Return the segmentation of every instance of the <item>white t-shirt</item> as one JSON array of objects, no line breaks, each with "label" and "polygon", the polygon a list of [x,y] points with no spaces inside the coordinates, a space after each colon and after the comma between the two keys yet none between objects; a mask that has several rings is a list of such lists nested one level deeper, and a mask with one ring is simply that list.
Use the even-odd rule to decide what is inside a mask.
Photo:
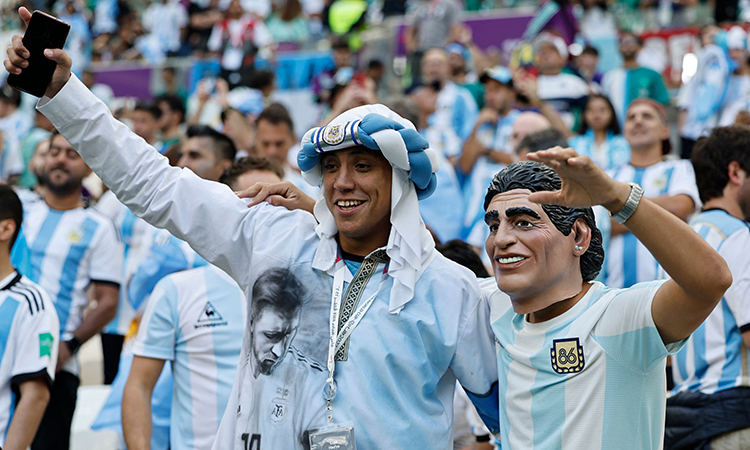
[{"label": "white t-shirt", "polygon": [[502,448],[533,450],[559,449],[563,450],[632,448],[637,449],[660,449],[662,445],[666,399],[666,357],[680,349],[682,342],[665,346],[653,322],[651,306],[654,296],[665,281],[643,283],[624,290],[611,289],[594,281],[585,296],[569,310],[554,318],[540,323],[529,323],[525,316],[514,313],[509,297],[498,289],[494,278],[489,278],[480,283],[489,300],[493,318],[492,327],[498,343],[500,422]]},{"label": "white t-shirt", "polygon": [[[701,206],[693,168],[689,160],[666,160],[645,168],[637,168],[631,165],[624,165],[608,172],[614,180],[624,182],[635,182],[643,188],[645,197],[674,196],[680,194],[688,195],[694,201],[696,209]],[[655,280],[659,278],[658,271],[658,263],[645,246],[631,233],[627,233],[611,237],[609,245],[605,250],[605,262],[603,268],[603,275],[607,286],[618,288],[631,286],[636,283]]]},{"label": "white t-shirt", "polygon": [[163,278],[156,286],[148,302],[133,349],[133,355],[171,361],[174,383],[170,432],[170,448],[177,450],[185,449],[206,450],[211,448],[228,401],[239,359],[245,320],[245,296],[235,282],[221,270],[210,265],[176,273]]},{"label": "white t-shirt", "polygon": [[53,305],[47,294],[42,288],[16,272],[0,280],[0,446],[4,445],[7,433],[18,399],[17,393],[18,385],[22,382],[41,377],[51,385],[54,378],[59,344],[59,322]]}]

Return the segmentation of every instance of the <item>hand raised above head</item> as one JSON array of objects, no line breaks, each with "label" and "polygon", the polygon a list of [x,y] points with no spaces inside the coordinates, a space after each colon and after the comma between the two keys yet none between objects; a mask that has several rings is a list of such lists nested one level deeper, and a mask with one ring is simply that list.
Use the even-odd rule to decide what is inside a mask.
[{"label": "hand raised above head", "polygon": [[537,192],[530,195],[529,200],[539,203],[556,204],[571,207],[589,207],[601,204],[614,213],[618,212],[626,202],[630,192],[630,188],[628,184],[615,181],[610,177],[587,156],[578,154],[571,148],[563,148],[558,146],[551,149],[528,154],[528,159],[546,164],[555,170],[562,180],[562,187],[559,191]]},{"label": "hand raised above head", "polygon": [[[57,63],[57,65],[50,82],[46,89],[45,96],[52,98],[66,84],[70,77],[70,71],[72,63],[71,59],[62,49],[46,49],[44,52],[45,57]],[[17,35],[13,35],[11,45],[6,51],[8,58],[4,60],[4,67],[9,73],[19,75],[28,65],[28,61],[30,54],[22,42],[23,36]],[[24,6],[18,9],[19,15],[27,26],[32,15]]]}]

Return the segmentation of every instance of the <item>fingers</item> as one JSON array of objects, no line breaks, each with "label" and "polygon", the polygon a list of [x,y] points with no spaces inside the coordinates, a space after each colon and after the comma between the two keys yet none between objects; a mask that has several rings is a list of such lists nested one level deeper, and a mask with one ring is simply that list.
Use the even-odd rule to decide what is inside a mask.
[{"label": "fingers", "polygon": [[535,192],[529,195],[528,198],[529,201],[541,204],[559,204],[560,191],[538,191],[540,192]]},{"label": "fingers", "polygon": [[31,20],[32,13],[25,7],[19,7],[18,11],[20,18],[24,21],[25,25],[28,25],[30,18]]},{"label": "fingers", "polygon": [[72,65],[72,60],[63,50],[59,49],[45,49],[44,52],[45,57],[55,62],[59,65],[69,69]]},{"label": "fingers", "polygon": [[27,49],[23,45],[21,35],[14,35],[12,39],[12,45],[5,50],[9,58],[4,61],[4,66],[9,73],[20,74],[23,68],[28,67],[28,62],[27,60],[30,55]]}]

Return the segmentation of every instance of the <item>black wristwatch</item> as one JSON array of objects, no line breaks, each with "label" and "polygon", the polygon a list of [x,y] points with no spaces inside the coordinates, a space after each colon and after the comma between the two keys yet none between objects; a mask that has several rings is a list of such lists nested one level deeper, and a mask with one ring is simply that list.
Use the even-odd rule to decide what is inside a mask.
[{"label": "black wristwatch", "polygon": [[82,344],[80,340],[79,340],[74,336],[64,342],[67,346],[69,350],[72,355],[75,355],[81,346]]}]

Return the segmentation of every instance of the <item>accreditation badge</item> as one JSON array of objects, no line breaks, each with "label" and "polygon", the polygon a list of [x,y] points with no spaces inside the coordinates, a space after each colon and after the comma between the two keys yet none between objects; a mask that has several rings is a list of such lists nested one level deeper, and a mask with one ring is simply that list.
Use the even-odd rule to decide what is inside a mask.
[{"label": "accreditation badge", "polygon": [[356,450],[356,446],[354,436],[354,429],[352,423],[346,423],[333,425],[322,428],[310,430],[309,438],[310,442],[310,450]]}]

